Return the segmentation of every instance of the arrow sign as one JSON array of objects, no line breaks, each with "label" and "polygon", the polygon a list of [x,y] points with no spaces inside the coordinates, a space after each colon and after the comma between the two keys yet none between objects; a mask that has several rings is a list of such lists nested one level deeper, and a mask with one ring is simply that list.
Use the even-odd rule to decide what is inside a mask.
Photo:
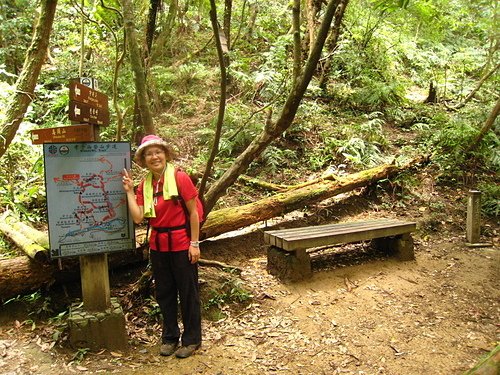
[{"label": "arrow sign", "polygon": [[83,125],[75,125],[62,127],[35,129],[31,131],[32,144],[37,144],[61,142],[90,142],[95,141],[94,130],[93,126],[87,124]]},{"label": "arrow sign", "polygon": [[69,119],[76,122],[93,124],[101,126],[105,126],[109,125],[110,120],[109,111],[106,109],[102,109],[96,108],[91,105],[83,103],[70,100],[69,105]]},{"label": "arrow sign", "polygon": [[105,94],[77,82],[70,82],[69,90],[69,94],[70,100],[81,103],[86,104],[94,108],[101,110],[108,110],[108,96]]}]

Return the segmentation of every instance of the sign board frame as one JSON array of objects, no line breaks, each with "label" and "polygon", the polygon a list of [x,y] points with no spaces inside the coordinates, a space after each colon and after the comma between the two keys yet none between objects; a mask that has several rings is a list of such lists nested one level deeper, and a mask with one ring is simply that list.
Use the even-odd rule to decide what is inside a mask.
[{"label": "sign board frame", "polygon": [[49,227],[50,258],[66,258],[97,254],[104,254],[135,249],[135,235],[134,224],[129,212],[126,194],[122,186],[122,168],[130,169],[131,163],[130,157],[131,151],[129,142],[61,142],[57,143],[43,143],[45,174],[45,183],[47,199],[47,212]]}]

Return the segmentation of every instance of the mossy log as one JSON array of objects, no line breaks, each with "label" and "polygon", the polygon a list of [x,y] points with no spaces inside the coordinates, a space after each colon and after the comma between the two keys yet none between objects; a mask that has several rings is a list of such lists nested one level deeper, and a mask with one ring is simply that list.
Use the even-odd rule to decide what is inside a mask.
[{"label": "mossy log", "polygon": [[2,215],[0,222],[0,231],[12,241],[29,257],[34,260],[40,261],[44,261],[48,260],[48,250],[49,246],[48,237],[46,233],[38,230],[20,221],[18,217],[7,211],[7,212]]},{"label": "mossy log", "polygon": [[479,363],[470,370],[463,375],[496,375],[500,374],[500,345],[497,345],[494,349],[483,358],[479,362]]},{"label": "mossy log", "polygon": [[273,218],[306,206],[358,188],[368,186],[376,182],[398,174],[428,160],[427,156],[414,159],[403,165],[387,164],[342,177],[319,179],[315,183],[296,186],[285,191],[246,205],[221,209],[210,213],[202,229],[201,238],[205,239],[245,227],[255,223]]}]

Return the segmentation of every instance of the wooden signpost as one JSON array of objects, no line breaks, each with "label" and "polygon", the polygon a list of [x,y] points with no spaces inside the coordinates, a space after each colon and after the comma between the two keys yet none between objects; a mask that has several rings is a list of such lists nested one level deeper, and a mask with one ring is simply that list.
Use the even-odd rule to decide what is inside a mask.
[{"label": "wooden signpost", "polygon": [[[69,87],[69,120],[78,123],[70,126],[40,129],[36,129],[31,132],[32,144],[38,144],[60,142],[90,142],[99,140],[98,126],[108,126],[110,122],[108,103],[108,96],[94,89],[96,81],[92,78],[84,77],[84,79],[76,79],[71,81]],[[110,292],[107,253],[80,256],[80,262],[82,293],[84,308],[91,311],[103,311],[110,307]]]},{"label": "wooden signpost", "polygon": [[[93,311],[103,311],[110,307],[110,291],[107,253],[97,254],[80,256],[80,268],[82,292],[83,305],[85,309]],[[109,125],[108,97],[102,93],[76,81],[71,81],[69,88],[69,119],[72,121],[87,123],[89,127],[95,128],[94,131],[98,139],[98,127]]]},{"label": "wooden signpost", "polygon": [[[118,301],[110,296],[110,288],[107,252],[79,255],[83,306],[72,307],[69,318],[70,342],[75,348],[83,346],[94,350],[98,350],[103,347],[109,349],[125,349],[128,344],[128,337],[126,331],[124,314]],[[95,89],[98,83],[94,78],[85,77],[71,80],[69,87],[69,111],[68,116],[74,125],[45,129],[37,129],[32,131],[32,144],[76,142],[99,142],[99,126],[109,126],[110,118],[108,106],[108,97]],[[48,153],[52,149],[51,145],[47,145]]]}]

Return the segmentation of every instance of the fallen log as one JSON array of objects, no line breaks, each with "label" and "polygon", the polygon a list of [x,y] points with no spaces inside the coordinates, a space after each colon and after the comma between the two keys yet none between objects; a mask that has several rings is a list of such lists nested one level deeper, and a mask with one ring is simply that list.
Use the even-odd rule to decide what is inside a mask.
[{"label": "fallen log", "polygon": [[41,262],[48,260],[48,247],[49,249],[48,235],[24,223],[16,216],[8,211],[6,211],[2,216],[0,220],[0,231],[12,241],[20,249],[30,258]]},{"label": "fallen log", "polygon": [[285,191],[246,205],[226,208],[210,212],[202,229],[201,238],[205,239],[245,227],[255,223],[273,218],[306,206],[361,187],[365,187],[383,179],[391,177],[427,161],[429,157],[425,156],[414,159],[403,165],[388,164],[342,177],[338,176],[320,179],[315,184],[308,183],[291,188]]},{"label": "fallen log", "polygon": [[6,300],[13,297],[33,291],[37,290],[54,282],[54,275],[56,270],[56,266],[51,264],[43,264],[25,256],[20,256],[12,259],[5,259],[0,261],[0,300]]},{"label": "fallen log", "polygon": [[[65,259],[59,263],[55,261],[51,262],[41,262],[35,261],[26,256],[19,256],[14,258],[0,260],[0,301],[5,300],[49,286],[55,283],[63,283],[80,280],[80,275],[79,262],[77,258],[71,258]],[[141,249],[137,249],[132,251],[120,252],[109,254],[108,258],[109,270],[140,263],[147,259]]]}]

